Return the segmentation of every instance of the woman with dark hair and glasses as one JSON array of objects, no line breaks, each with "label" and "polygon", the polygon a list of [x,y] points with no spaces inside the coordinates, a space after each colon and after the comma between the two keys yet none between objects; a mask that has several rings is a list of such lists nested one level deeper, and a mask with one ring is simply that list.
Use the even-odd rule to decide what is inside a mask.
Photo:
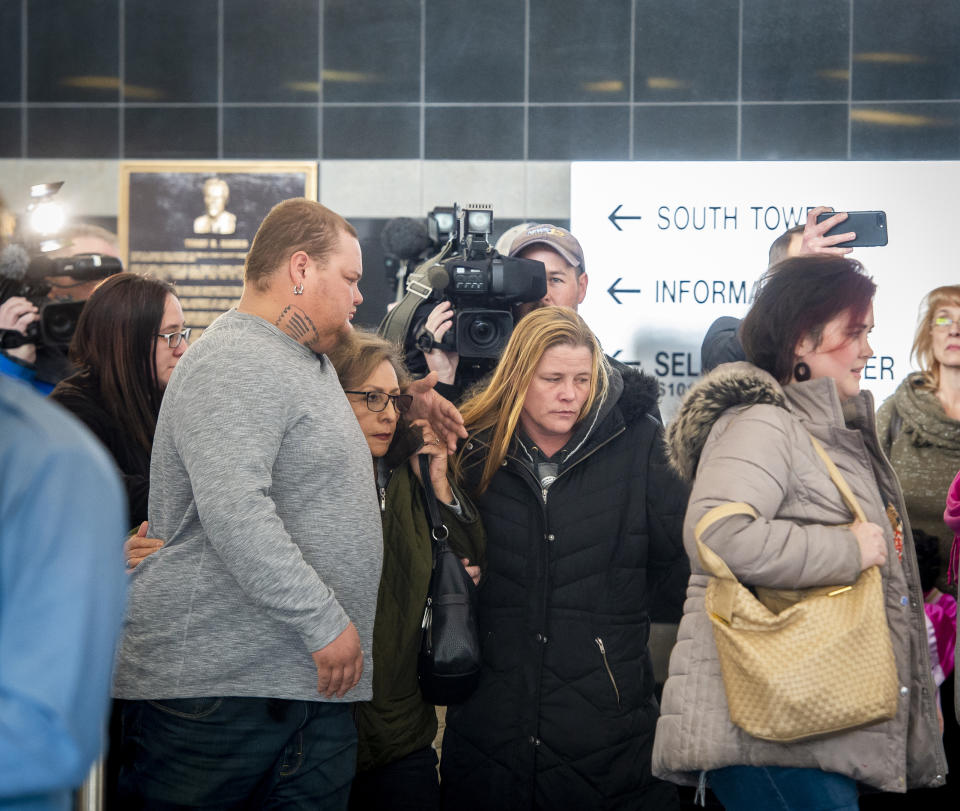
[{"label": "woman with dark hair and glasses", "polygon": [[80,370],[57,385],[50,396],[84,422],[109,450],[122,474],[126,485],[131,523],[137,525],[147,519],[150,463],[153,438],[163,392],[175,366],[187,348],[190,332],[185,326],[181,305],[169,284],[132,273],[119,273],[103,281],[93,292],[82,310],[70,348],[70,359]]},{"label": "woman with dark hair and glasses", "polygon": [[[123,553],[129,558],[134,549],[140,557],[158,549],[161,541],[145,537],[153,439],[163,393],[176,364],[187,349],[191,329],[185,327],[182,308],[170,284],[131,273],[119,273],[108,278],[96,287],[81,312],[68,355],[79,371],[59,383],[49,396],[70,411],[94,433],[112,455],[122,475],[127,493],[130,522],[140,530],[126,541]],[[119,713],[111,712],[109,735],[111,743],[107,761],[106,798],[107,808],[119,808],[116,797],[116,745],[120,736]]]},{"label": "woman with dark hair and glasses", "polygon": [[410,381],[396,346],[375,335],[355,329],[329,356],[370,448],[383,521],[384,553],[373,638],[373,701],[357,704],[355,714],[358,727],[358,764],[350,801],[351,809],[434,809],[440,807],[436,755],[431,745],[437,730],[435,706],[424,701],[419,690],[417,669],[421,624],[432,567],[432,544],[420,479],[418,455],[429,455],[431,481],[450,533],[448,541],[477,583],[484,550],[483,528],[470,501],[452,486],[447,473],[447,448],[426,420],[407,424],[403,417],[413,399],[401,390]]}]

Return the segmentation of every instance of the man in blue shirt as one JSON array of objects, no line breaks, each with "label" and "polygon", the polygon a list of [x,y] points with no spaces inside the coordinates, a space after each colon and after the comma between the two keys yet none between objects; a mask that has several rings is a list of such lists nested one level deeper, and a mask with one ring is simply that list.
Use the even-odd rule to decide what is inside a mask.
[{"label": "man in blue shirt", "polygon": [[100,750],[115,645],[122,622],[125,582],[122,548],[127,521],[125,496],[113,463],[91,433],[65,411],[33,392],[25,384],[0,375],[0,809],[69,809],[72,790],[80,785]]}]

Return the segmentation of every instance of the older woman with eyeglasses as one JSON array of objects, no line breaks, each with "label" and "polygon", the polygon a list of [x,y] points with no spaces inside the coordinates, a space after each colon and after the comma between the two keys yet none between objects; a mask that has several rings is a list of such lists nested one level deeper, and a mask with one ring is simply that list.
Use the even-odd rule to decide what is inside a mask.
[{"label": "older woman with eyeglasses", "polygon": [[409,381],[396,346],[377,336],[357,329],[329,355],[371,451],[383,523],[384,553],[373,638],[373,700],[356,705],[355,716],[358,728],[358,763],[349,806],[356,809],[428,809],[440,807],[435,753],[431,745],[438,729],[435,708],[421,697],[417,675],[420,629],[432,567],[432,548],[417,458],[428,455],[430,478],[450,534],[448,540],[477,583],[484,549],[484,533],[475,509],[463,493],[453,489],[447,473],[447,448],[427,421],[421,420],[408,424],[404,418],[413,398],[401,391]]},{"label": "older woman with eyeglasses", "polygon": [[941,569],[937,582],[938,589],[946,590],[948,585],[947,568],[956,568],[956,561],[949,559],[953,534],[942,521],[946,494],[960,467],[960,285],[940,286],[929,292],[921,305],[921,315],[912,350],[921,371],[909,374],[877,411],[877,429],[881,444],[900,480],[911,526],[939,538]]},{"label": "older woman with eyeglasses", "polygon": [[132,273],[120,273],[108,278],[95,289],[82,310],[70,348],[70,359],[80,370],[57,385],[50,396],[86,424],[110,452],[122,474],[126,486],[131,523],[138,524],[147,519],[150,463],[154,432],[163,392],[177,363],[187,348],[190,335],[179,300],[169,284]]},{"label": "older woman with eyeglasses", "polygon": [[[923,299],[912,351],[920,370],[907,376],[877,411],[877,430],[881,445],[899,478],[911,526],[937,538],[939,565],[935,586],[924,595],[925,608],[933,624],[938,626],[942,614],[951,610],[949,602],[942,599],[944,594],[956,593],[960,544],[954,543],[954,533],[944,521],[944,505],[953,480],[960,470],[960,285],[945,285],[933,289]],[[950,774],[942,801],[955,803],[960,793],[960,784],[955,773],[960,763],[960,727],[958,723],[956,673],[949,673],[939,690],[944,720],[944,743]]]}]

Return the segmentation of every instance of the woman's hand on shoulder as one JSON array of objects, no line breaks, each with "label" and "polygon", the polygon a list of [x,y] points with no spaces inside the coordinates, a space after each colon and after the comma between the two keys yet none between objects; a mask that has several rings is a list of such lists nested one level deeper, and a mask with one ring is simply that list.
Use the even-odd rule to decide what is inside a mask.
[{"label": "woman's hand on shoulder", "polygon": [[163,540],[146,537],[148,522],[144,520],[136,533],[129,536],[123,546],[124,555],[128,572],[132,572],[136,566],[163,546]]},{"label": "woman's hand on shoulder", "polygon": [[452,502],[453,498],[452,490],[447,477],[447,448],[429,422],[424,419],[417,419],[410,424],[421,429],[423,438],[423,444],[410,461],[411,466],[415,476],[422,482],[418,457],[423,454],[430,457],[430,464],[429,468],[431,481],[438,500],[448,504]]},{"label": "woman's hand on shoulder", "polygon": [[861,572],[874,565],[882,565],[886,562],[887,554],[887,546],[881,527],[871,522],[863,522],[857,521],[850,528],[856,539],[859,547],[861,560]]}]

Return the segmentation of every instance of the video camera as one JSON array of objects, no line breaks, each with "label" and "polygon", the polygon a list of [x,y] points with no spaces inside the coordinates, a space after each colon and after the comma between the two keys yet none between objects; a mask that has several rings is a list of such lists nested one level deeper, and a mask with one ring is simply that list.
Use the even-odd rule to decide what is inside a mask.
[{"label": "video camera", "polygon": [[25,251],[17,245],[10,245],[0,255],[0,304],[14,296],[23,296],[39,309],[40,318],[28,326],[25,334],[12,330],[0,330],[0,349],[14,348],[31,343],[48,347],[66,349],[72,339],[84,301],[51,302],[47,297],[51,289],[49,277],[68,276],[78,283],[103,279],[123,270],[119,259],[98,254],[81,254],[69,257],[54,257],[38,256],[29,261]]},{"label": "video camera", "polygon": [[68,257],[51,257],[44,254],[63,247],[62,236],[65,218],[62,208],[54,199],[63,182],[34,185],[30,190],[31,202],[27,208],[24,222],[19,224],[13,242],[0,251],[0,304],[15,296],[25,297],[39,309],[40,318],[28,326],[25,334],[9,329],[0,329],[0,349],[10,349],[29,344],[61,351],[69,347],[84,301],[49,301],[48,296],[53,286],[50,280],[55,277],[67,276],[78,284],[103,279],[123,270],[119,259],[98,254],[80,254]]},{"label": "video camera", "polygon": [[[455,206],[436,208],[427,215],[427,233],[430,247],[439,252],[424,262],[407,278],[407,294],[380,325],[380,334],[407,347],[411,344],[424,353],[435,347],[457,353],[463,358],[477,360],[494,360],[500,356],[512,332],[514,324],[513,307],[517,304],[539,300],[547,293],[544,263],[501,255],[492,247],[493,213],[489,206],[469,206],[462,208]],[[451,300],[456,311],[453,327],[438,342],[425,326],[426,318],[436,305],[443,300]]]}]

